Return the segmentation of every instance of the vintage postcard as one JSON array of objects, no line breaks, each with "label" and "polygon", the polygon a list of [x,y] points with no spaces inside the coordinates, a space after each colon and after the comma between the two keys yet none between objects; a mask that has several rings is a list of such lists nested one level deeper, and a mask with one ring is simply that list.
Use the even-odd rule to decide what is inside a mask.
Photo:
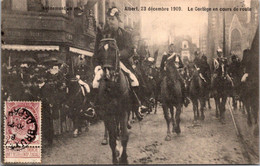
[{"label": "vintage postcard", "polygon": [[1,147],[2,164],[72,165],[113,164],[259,164],[259,0],[253,0],[1,0],[1,124],[2,128]]}]

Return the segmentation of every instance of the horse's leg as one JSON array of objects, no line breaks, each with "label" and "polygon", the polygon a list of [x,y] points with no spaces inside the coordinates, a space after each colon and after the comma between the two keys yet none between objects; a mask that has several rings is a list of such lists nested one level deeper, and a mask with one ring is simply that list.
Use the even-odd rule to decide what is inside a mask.
[{"label": "horse's leg", "polygon": [[259,118],[259,111],[258,98],[254,98],[251,104],[252,105],[251,107],[253,108],[251,108],[254,120],[254,125],[253,134],[256,136],[260,135],[259,134],[259,122],[258,124]]},{"label": "horse's leg", "polygon": [[220,119],[223,124],[225,124],[225,112],[226,108],[225,108],[227,97],[228,96],[223,96],[220,104]]},{"label": "horse's leg", "polygon": [[201,116],[201,120],[204,120],[205,118],[204,111],[206,103],[205,105],[205,103],[206,101],[204,97],[203,96],[200,100],[200,106]]},{"label": "horse's leg", "polygon": [[257,97],[252,97],[250,98],[251,100],[251,108],[254,120],[254,124],[258,124],[258,123],[259,113],[258,115],[259,111],[259,104],[258,106],[259,102],[258,100],[260,99]]},{"label": "horse's leg", "polygon": [[157,88],[156,87],[155,91],[154,95],[155,94],[154,98],[155,96],[155,110],[154,114],[158,113],[157,112],[158,101],[159,93],[159,89]]},{"label": "horse's leg", "polygon": [[131,111],[130,110],[127,114],[127,128],[130,129],[132,128],[130,118]]},{"label": "horse's leg", "polygon": [[74,128],[73,132],[73,136],[76,137],[78,136],[79,132],[80,123],[79,120],[80,122],[79,116],[79,112],[76,111],[78,110],[72,110],[74,111],[73,120],[73,128]]},{"label": "horse's leg", "polygon": [[219,97],[214,97],[216,109],[216,118],[220,117],[219,116],[219,111],[220,101]]},{"label": "horse's leg", "polygon": [[247,122],[249,126],[252,126],[251,115],[251,108],[249,99],[245,99],[244,104],[246,109],[247,115]]},{"label": "horse's leg", "polygon": [[233,95],[232,98],[232,104],[235,111],[237,108],[237,101],[235,95]]},{"label": "horse's leg", "polygon": [[105,121],[104,123],[104,137],[101,143],[103,145],[107,145],[108,143],[108,132],[107,128],[105,124]]},{"label": "horse's leg", "polygon": [[196,111],[197,113],[196,107],[197,109],[196,105],[196,101],[193,97],[192,99],[192,102],[194,115],[194,121],[198,120],[197,119],[197,118]]},{"label": "horse's leg", "polygon": [[175,132],[178,134],[181,133],[180,125],[180,121],[181,107],[183,106],[179,105],[176,107],[175,121],[176,120]]},{"label": "horse's leg", "polygon": [[165,103],[164,105],[163,103],[163,107],[164,117],[166,121],[167,125],[167,135],[165,139],[166,141],[170,141],[171,140],[170,133],[170,119],[169,115],[168,108]]},{"label": "horse's leg", "polygon": [[118,164],[118,162],[117,155],[120,154],[116,151],[116,147],[117,131],[117,125],[115,119],[115,117],[112,117],[110,116],[105,118],[105,125],[108,131],[109,137],[109,143],[112,153],[112,160],[113,164]]},{"label": "horse's leg", "polygon": [[175,123],[174,110],[173,106],[171,106],[170,109],[171,118],[172,122],[172,132],[174,132]]},{"label": "horse's leg", "polygon": [[119,163],[122,164],[128,164],[127,157],[127,144],[129,137],[129,136],[127,128],[127,118],[128,114],[129,113],[125,112],[123,113],[123,117],[120,118],[120,122],[121,138],[121,143],[123,147],[122,155],[121,155]]},{"label": "horse's leg", "polygon": [[211,109],[210,96],[210,94],[208,94],[207,103],[208,101],[208,108]]}]

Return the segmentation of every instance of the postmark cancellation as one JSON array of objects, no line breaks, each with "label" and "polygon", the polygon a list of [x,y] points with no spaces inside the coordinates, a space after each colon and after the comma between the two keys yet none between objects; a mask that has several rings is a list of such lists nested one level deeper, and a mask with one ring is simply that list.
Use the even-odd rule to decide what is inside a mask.
[{"label": "postmark cancellation", "polygon": [[37,163],[41,162],[41,120],[41,101],[5,101],[5,107],[4,111],[5,115],[4,120],[4,142],[3,146],[4,150],[4,163]]}]

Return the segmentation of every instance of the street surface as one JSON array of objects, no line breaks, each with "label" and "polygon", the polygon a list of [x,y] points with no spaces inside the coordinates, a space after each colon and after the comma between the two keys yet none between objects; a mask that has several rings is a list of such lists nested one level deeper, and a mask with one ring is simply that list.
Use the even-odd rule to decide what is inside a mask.
[{"label": "street surface", "polygon": [[[213,100],[211,100],[212,109],[205,110],[205,120],[201,121],[193,122],[193,118],[192,103],[188,108],[184,108],[181,115],[181,134],[177,135],[176,133],[172,134],[172,141],[165,141],[166,131],[166,122],[164,118],[162,109],[160,105],[157,114],[151,114],[146,116],[143,121],[134,123],[130,131],[130,136],[128,144],[128,158],[129,164],[255,164],[259,163],[259,150],[258,137],[252,135],[254,127],[248,127],[246,123],[246,114],[242,114],[242,111],[238,110],[234,111],[235,118],[243,136],[238,137],[235,130],[229,110],[226,111],[226,124],[222,124],[215,117],[215,109]],[[110,145],[101,145],[101,141],[103,137],[104,129],[102,122],[91,125],[88,132],[83,132],[78,138],[73,138],[71,134],[56,138],[53,146],[43,150],[42,161],[43,164],[112,164]]]}]

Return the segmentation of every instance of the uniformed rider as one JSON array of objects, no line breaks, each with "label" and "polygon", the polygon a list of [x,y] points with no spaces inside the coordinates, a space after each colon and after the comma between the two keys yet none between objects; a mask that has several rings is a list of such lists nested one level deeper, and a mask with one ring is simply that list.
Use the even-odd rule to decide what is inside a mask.
[{"label": "uniformed rider", "polygon": [[214,87],[216,77],[218,76],[223,77],[223,78],[228,80],[229,83],[230,81],[231,86],[234,87],[233,81],[232,80],[227,71],[228,65],[228,61],[226,57],[225,58],[222,50],[223,49],[218,48],[217,51],[217,55],[218,57],[214,59],[213,60],[214,71],[213,74],[213,85]]},{"label": "uniformed rider", "polygon": [[[162,58],[160,69],[161,71],[161,75],[164,76],[165,74],[166,68],[165,63],[166,65],[167,60],[173,58],[173,59],[178,70],[179,71],[182,70],[184,70],[184,66],[182,61],[180,55],[175,53],[174,51],[175,47],[174,44],[170,44],[168,48],[169,49],[168,53],[164,54]],[[180,74],[181,73],[177,72],[179,73],[179,77],[181,84],[183,98],[183,102],[186,108],[188,106],[189,102],[189,101],[187,97],[187,86],[184,79]]]},{"label": "uniformed rider", "polygon": [[[93,59],[93,64],[95,68],[94,72],[95,74],[93,82],[93,93],[97,93],[97,90],[99,86],[99,81],[102,77],[103,71],[101,67],[101,61],[102,61],[101,57],[97,53],[100,42],[108,33],[110,38],[114,38],[116,40],[120,55],[120,68],[126,73],[130,80],[132,89],[137,95],[139,97],[137,97],[139,101],[140,96],[139,92],[139,83],[136,76],[133,74],[134,70],[132,65],[133,65],[130,60],[131,58],[134,54],[135,49],[133,41],[131,35],[121,28],[119,26],[119,22],[121,22],[121,20],[119,16],[119,10],[115,7],[113,7],[108,10],[107,15],[107,20],[106,25],[105,25],[103,30],[99,29],[98,28],[98,33],[96,37],[96,42],[94,54]],[[140,108],[147,108],[144,106],[140,105]]]}]

